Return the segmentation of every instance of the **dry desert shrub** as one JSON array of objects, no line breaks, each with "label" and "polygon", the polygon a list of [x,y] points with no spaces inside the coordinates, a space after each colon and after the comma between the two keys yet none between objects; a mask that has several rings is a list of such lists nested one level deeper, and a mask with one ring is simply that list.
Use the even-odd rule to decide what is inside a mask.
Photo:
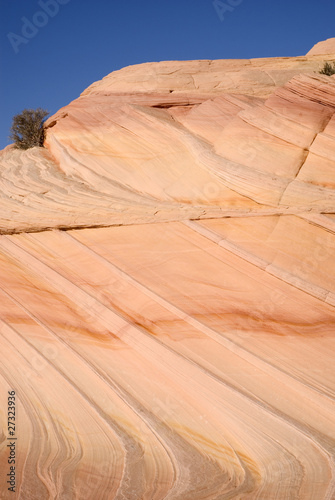
[{"label": "dry desert shrub", "polygon": [[37,146],[42,147],[44,140],[44,122],[49,112],[40,108],[35,110],[31,109],[26,109],[13,117],[12,125],[10,131],[10,138],[14,143],[16,148],[23,149],[28,149]]},{"label": "dry desert shrub", "polygon": [[334,74],[335,74],[335,63],[334,61],[331,65],[329,62],[325,62],[323,67],[320,71],[319,73],[324,74],[330,76]]}]

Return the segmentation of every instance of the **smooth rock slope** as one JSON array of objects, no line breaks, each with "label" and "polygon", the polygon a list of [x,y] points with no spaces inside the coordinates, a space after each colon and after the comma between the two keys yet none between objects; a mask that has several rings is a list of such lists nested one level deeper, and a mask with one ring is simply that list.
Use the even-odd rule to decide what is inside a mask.
[{"label": "smooth rock slope", "polygon": [[335,336],[335,79],[317,73],[325,60],[332,60],[334,53],[323,55],[241,61],[195,61],[150,63],[122,69],[95,83],[46,122],[46,147],[20,151],[10,146],[0,153],[0,423],[0,498],[13,498],[6,485],[8,466],[7,391],[16,391],[16,498],[23,500],[47,499],[156,500],[332,500],[335,496]]},{"label": "smooth rock slope", "polygon": [[330,54],[335,54],[335,38],[331,38],[324,41],[319,42],[309,51],[307,55],[309,56],[314,55],[324,55],[328,56]]}]

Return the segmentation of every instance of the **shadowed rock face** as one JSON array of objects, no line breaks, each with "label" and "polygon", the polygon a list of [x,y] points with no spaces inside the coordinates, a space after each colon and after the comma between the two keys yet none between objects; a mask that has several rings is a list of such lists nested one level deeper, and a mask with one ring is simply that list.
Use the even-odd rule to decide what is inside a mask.
[{"label": "shadowed rock face", "polygon": [[[333,54],[322,56],[236,61],[195,61],[150,63],[120,70],[93,84],[78,98],[46,121],[46,147],[20,151],[10,146],[0,153],[0,344],[1,408],[7,408],[7,391],[15,390],[18,415],[16,481],[18,498],[26,500],[44,499],[191,500],[220,499],[307,500],[334,499],[335,408],[334,403],[335,259],[335,79],[317,73],[324,60],[332,60]],[[1,413],[0,469],[8,473],[7,414]],[[9,498],[4,482],[0,484],[0,498]]]}]

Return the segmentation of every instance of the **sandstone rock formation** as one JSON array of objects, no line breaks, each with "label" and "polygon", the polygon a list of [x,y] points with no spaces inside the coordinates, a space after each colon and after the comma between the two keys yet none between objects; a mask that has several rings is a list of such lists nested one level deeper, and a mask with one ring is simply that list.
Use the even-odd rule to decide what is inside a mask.
[{"label": "sandstone rock formation", "polygon": [[0,333],[1,419],[0,462],[1,467],[0,498],[13,498],[3,478],[8,471],[7,391],[16,390],[17,419],[16,494],[18,499],[185,500],[211,499],[314,500],[335,498],[335,376],[333,354],[335,346],[335,79],[316,72],[333,54],[245,61],[199,61],[152,63],[119,70],[88,88],[81,96],[47,120],[46,147],[20,151],[10,146],[0,153]]},{"label": "sandstone rock formation", "polygon": [[317,55],[325,55],[330,56],[328,55],[333,54],[335,57],[335,38],[331,38],[324,41],[321,41],[316,44],[307,54],[308,56]]}]

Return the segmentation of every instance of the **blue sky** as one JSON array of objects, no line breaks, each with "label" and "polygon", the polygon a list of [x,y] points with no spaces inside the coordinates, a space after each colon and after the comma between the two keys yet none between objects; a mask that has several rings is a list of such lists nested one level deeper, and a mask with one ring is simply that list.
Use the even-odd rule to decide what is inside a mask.
[{"label": "blue sky", "polygon": [[216,10],[211,0],[0,0],[0,62],[1,66],[0,81],[1,102],[0,107],[0,149],[9,144],[8,135],[12,117],[26,108],[42,107],[53,113],[77,97],[87,86],[111,72],[128,65],[152,61],[171,60],[243,58],[304,55],[316,42],[335,36],[335,0],[279,0],[221,0],[221,16]]}]

